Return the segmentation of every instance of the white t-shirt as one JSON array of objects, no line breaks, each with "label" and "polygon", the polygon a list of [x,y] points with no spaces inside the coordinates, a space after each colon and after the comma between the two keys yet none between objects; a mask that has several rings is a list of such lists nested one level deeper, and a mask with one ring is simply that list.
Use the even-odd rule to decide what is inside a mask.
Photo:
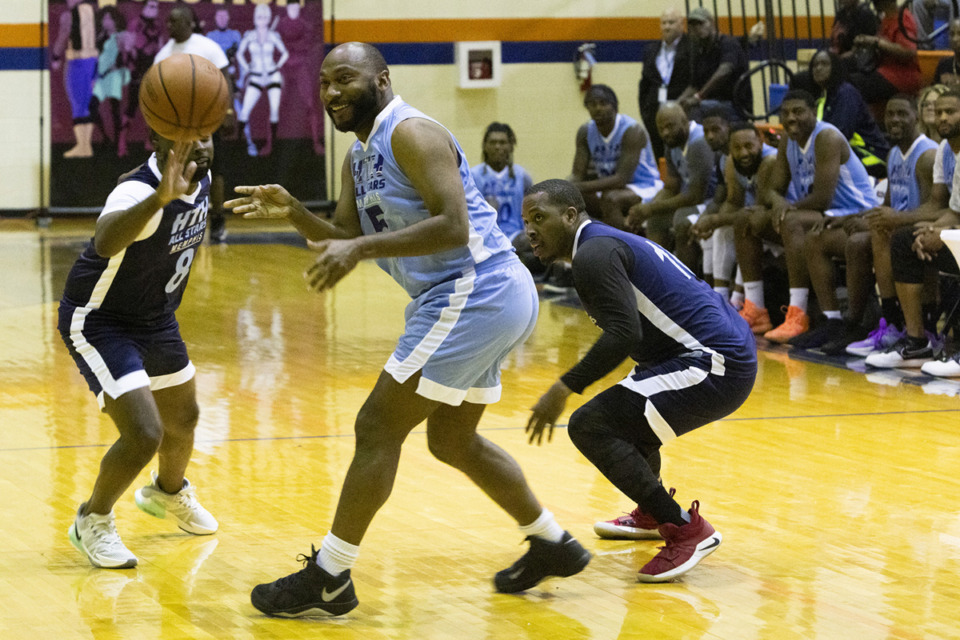
[{"label": "white t-shirt", "polygon": [[193,33],[188,39],[181,43],[177,42],[172,38],[159,50],[154,59],[154,65],[176,53],[181,53],[197,55],[210,61],[219,69],[224,69],[230,64],[222,49],[215,41],[201,34]]}]

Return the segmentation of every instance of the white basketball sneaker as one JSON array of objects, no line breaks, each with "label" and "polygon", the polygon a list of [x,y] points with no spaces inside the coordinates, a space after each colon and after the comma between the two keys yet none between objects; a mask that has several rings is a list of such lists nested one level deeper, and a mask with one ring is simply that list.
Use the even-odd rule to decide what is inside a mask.
[{"label": "white basketball sneaker", "polygon": [[152,472],[152,483],[139,489],[135,493],[135,503],[143,511],[157,518],[174,520],[180,529],[195,535],[208,535],[214,533],[218,528],[218,521],[197,501],[195,488],[185,477],[182,489],[174,494],[165,493],[159,486],[156,472]]},{"label": "white basketball sneaker", "polygon": [[68,531],[68,535],[71,542],[78,550],[84,553],[93,566],[103,568],[119,569],[137,566],[137,558],[125,546],[121,540],[115,526],[115,517],[113,511],[105,515],[91,513],[81,517],[79,508],[75,519]]}]

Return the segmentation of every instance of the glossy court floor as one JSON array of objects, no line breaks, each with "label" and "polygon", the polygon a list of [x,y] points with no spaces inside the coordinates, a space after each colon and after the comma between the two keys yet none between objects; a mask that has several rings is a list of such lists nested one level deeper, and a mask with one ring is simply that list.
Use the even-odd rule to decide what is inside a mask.
[{"label": "glossy court floor", "polygon": [[[907,384],[900,373],[872,374],[792,359],[785,353],[762,353],[756,391],[736,414],[667,445],[663,475],[683,504],[699,498],[702,512],[725,536],[722,547],[676,584],[637,584],[634,572],[656,552],[657,542],[599,541],[591,524],[633,508],[573,447],[563,429],[544,447],[529,446],[523,435],[529,407],[593,342],[598,331],[580,309],[544,299],[536,332],[506,363],[503,400],[486,411],[481,432],[518,458],[538,496],[595,555],[587,569],[573,578],[549,581],[521,596],[496,594],[490,578],[526,550],[512,521],[458,474],[430,457],[422,428],[412,434],[405,447],[395,491],[367,534],[354,575],[361,606],[344,618],[287,620],[264,618],[249,604],[250,587],[299,569],[296,558],[326,534],[352,448],[352,420],[401,332],[405,294],[372,264],[364,264],[328,294],[308,293],[301,276],[312,254],[289,239],[231,221],[231,244],[203,248],[196,262],[179,318],[195,364],[202,413],[189,477],[222,526],[214,537],[193,537],[136,510],[130,490],[116,507],[119,531],[141,562],[135,570],[93,570],[65,536],[78,503],[88,495],[102,454],[116,437],[112,423],[100,413],[55,331],[57,302],[66,274],[93,225],[60,223],[40,232],[24,221],[0,221],[0,505],[0,639],[112,638],[565,639],[661,638],[784,639],[960,638],[960,400],[956,383]],[[612,385],[626,368],[603,381]]]}]

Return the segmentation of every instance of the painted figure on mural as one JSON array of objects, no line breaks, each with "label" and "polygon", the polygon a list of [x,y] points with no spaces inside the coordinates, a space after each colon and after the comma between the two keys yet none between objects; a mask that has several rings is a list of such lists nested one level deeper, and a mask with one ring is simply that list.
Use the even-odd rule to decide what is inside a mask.
[{"label": "painted figure on mural", "polygon": [[[269,5],[259,4],[254,11],[254,29],[246,32],[241,40],[237,54],[237,61],[241,68],[245,77],[245,90],[238,120],[246,138],[248,154],[252,156],[260,155],[267,156],[272,152],[272,146],[277,134],[282,83],[281,69],[289,58],[289,53],[276,29],[276,21],[271,25],[272,12]],[[258,151],[250,130],[249,121],[252,111],[265,91],[269,104],[269,133],[266,143]]]},{"label": "painted figure on mural", "polygon": [[316,36],[316,29],[313,16],[305,13],[301,3],[293,1],[287,4],[284,15],[279,19],[276,30],[289,53],[289,57],[282,69],[284,83],[295,93],[297,108],[308,121],[314,151],[318,156],[323,154],[323,137],[322,122],[317,105],[316,79],[318,70],[316,62],[320,59],[319,42]]},{"label": "painted figure on mural", "polygon": [[[97,35],[97,46],[99,53],[96,76],[93,88],[93,96],[90,109],[92,117],[104,140],[111,140],[117,144],[122,125],[121,108],[125,90],[130,81],[130,71],[128,67],[128,58],[132,53],[126,28],[126,17],[114,6],[106,6],[98,12],[99,29]],[[110,115],[111,129],[108,135],[100,110],[101,104],[107,106]],[[127,99],[136,100],[136,96]]]},{"label": "painted figure on mural", "polygon": [[236,56],[242,36],[239,31],[230,27],[230,11],[225,8],[217,8],[215,15],[215,28],[205,35],[220,46],[227,58],[229,63],[227,70],[234,98],[234,111],[240,112],[237,88],[242,85],[243,77],[238,78],[238,68]]},{"label": "painted figure on mural", "polygon": [[64,153],[64,158],[84,158],[93,156],[92,143],[94,122],[90,112],[90,104],[97,67],[98,55],[96,44],[96,20],[94,4],[81,0],[66,0],[67,10],[60,15],[57,36],[52,46],[51,59],[51,68],[56,71],[62,67],[66,93],[70,104],[74,135],[76,144]]},{"label": "painted figure on mural", "polygon": [[117,139],[118,155],[126,156],[127,140],[130,124],[138,112],[138,99],[140,85],[145,74],[153,63],[154,59],[162,44],[162,32],[159,17],[159,0],[146,0],[139,15],[130,29],[130,37],[133,41],[132,54],[129,58],[130,72],[129,97],[121,123],[121,129]]}]

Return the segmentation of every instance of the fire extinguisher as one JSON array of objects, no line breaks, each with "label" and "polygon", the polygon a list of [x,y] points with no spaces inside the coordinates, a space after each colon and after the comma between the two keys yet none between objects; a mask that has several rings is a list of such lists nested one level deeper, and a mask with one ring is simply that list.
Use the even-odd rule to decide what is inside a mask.
[{"label": "fire extinguisher", "polygon": [[596,44],[592,43],[584,43],[578,47],[574,65],[576,78],[580,81],[580,91],[586,91],[591,87],[592,81],[592,69],[595,65],[597,61],[595,56]]}]

